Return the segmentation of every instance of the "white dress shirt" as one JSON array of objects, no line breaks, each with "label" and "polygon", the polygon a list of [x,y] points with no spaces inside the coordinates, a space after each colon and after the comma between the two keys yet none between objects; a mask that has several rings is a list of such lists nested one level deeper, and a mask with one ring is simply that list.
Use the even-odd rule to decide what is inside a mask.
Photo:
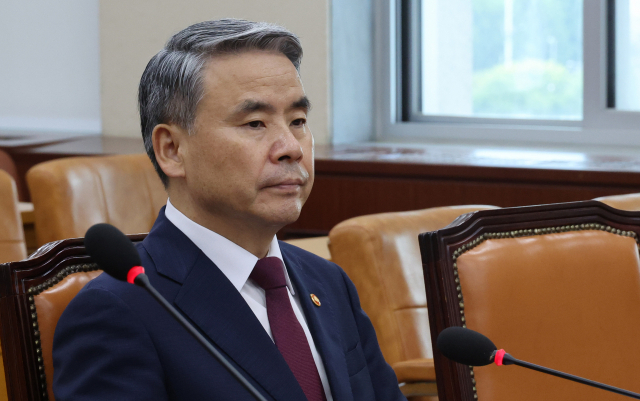
[{"label": "white dress shirt", "polygon": [[[265,291],[255,283],[249,277],[259,258],[243,248],[224,237],[192,221],[172,205],[168,199],[165,211],[166,217],[196,245],[222,272],[239,292],[273,341],[267,313]],[[285,265],[284,270],[289,296],[293,310],[304,332],[309,344],[313,358],[318,370],[327,401],[333,400],[324,366],[308,328],[307,322],[302,310],[299,298],[291,282]],[[276,237],[274,236],[267,255],[282,259],[280,248]]]}]

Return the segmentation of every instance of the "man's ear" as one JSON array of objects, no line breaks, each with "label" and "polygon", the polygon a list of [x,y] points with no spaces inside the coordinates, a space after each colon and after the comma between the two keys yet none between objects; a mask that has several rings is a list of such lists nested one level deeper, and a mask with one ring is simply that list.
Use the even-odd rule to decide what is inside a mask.
[{"label": "man's ear", "polygon": [[157,163],[165,174],[170,178],[185,177],[183,151],[180,147],[181,143],[186,146],[185,140],[188,134],[184,129],[172,124],[157,124],[152,133],[152,141]]}]

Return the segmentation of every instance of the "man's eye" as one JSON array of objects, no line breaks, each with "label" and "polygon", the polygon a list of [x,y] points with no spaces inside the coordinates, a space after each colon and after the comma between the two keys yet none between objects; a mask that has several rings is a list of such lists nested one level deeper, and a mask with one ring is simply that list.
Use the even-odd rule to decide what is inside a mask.
[{"label": "man's eye", "polygon": [[264,126],[264,123],[261,121],[252,121],[246,124],[252,128],[259,128]]},{"label": "man's eye", "polygon": [[300,118],[301,119],[297,119],[292,122],[292,125],[297,126],[302,126],[306,124],[306,119]]}]

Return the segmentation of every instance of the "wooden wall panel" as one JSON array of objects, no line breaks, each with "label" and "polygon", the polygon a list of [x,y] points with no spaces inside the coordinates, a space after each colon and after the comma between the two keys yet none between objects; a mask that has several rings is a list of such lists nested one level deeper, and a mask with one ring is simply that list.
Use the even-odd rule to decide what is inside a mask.
[{"label": "wooden wall panel", "polygon": [[543,161],[513,159],[507,151],[503,160],[477,160],[472,148],[412,148],[408,149],[385,146],[346,145],[342,147],[320,149],[316,156],[316,179],[312,193],[298,221],[282,230],[280,236],[286,237],[325,235],[336,224],[349,218],[367,214],[410,210],[449,205],[484,204],[506,207],[556,203],[591,199],[602,196],[640,192],[640,156],[585,155],[578,161],[554,160],[543,152]]},{"label": "wooden wall panel", "polygon": [[299,220],[286,228],[288,235],[300,235],[327,232],[336,224],[351,217],[375,213],[411,210],[448,205],[485,204],[506,207],[565,202],[591,199],[601,196],[635,192],[640,192],[640,187],[592,185],[572,185],[553,183],[522,183],[512,182],[442,179],[377,178],[357,176],[339,176],[318,174],[311,195],[304,208]]},{"label": "wooden wall panel", "polygon": [[[316,146],[316,180],[312,193],[297,222],[283,229],[279,234],[282,239],[326,234],[336,224],[351,217],[375,213],[411,210],[447,205],[486,204],[506,207],[585,200],[601,196],[640,192],[640,155],[584,154],[573,152],[568,159],[563,159],[563,152],[529,151],[487,148],[458,145],[391,146],[387,145],[363,144],[362,145]],[[17,167],[22,200],[29,200],[23,180],[24,174],[34,164],[61,157],[95,155],[139,153],[144,151],[141,140],[132,138],[88,137],[68,140],[64,142],[7,148]],[[494,155],[488,158],[479,151],[483,149]],[[526,159],[518,159],[513,155],[521,155]]]}]

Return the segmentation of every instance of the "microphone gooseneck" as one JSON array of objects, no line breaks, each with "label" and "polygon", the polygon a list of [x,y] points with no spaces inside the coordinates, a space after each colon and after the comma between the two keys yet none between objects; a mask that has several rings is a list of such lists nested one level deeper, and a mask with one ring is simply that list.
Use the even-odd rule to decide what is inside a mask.
[{"label": "microphone gooseneck", "polygon": [[103,271],[116,279],[134,284],[146,289],[152,297],[166,309],[206,350],[258,401],[267,401],[250,382],[185,318],[152,286],[142,266],[139,254],[132,242],[127,236],[115,227],[104,223],[93,225],[85,234],[85,247],[89,255],[100,267]]},{"label": "microphone gooseneck", "polygon": [[516,359],[502,349],[498,350],[491,340],[477,332],[466,328],[453,326],[443,330],[437,337],[437,348],[445,357],[461,364],[472,366],[484,366],[495,362],[497,366],[508,365],[516,365],[594,387],[640,400],[640,394],[562,372]]}]

